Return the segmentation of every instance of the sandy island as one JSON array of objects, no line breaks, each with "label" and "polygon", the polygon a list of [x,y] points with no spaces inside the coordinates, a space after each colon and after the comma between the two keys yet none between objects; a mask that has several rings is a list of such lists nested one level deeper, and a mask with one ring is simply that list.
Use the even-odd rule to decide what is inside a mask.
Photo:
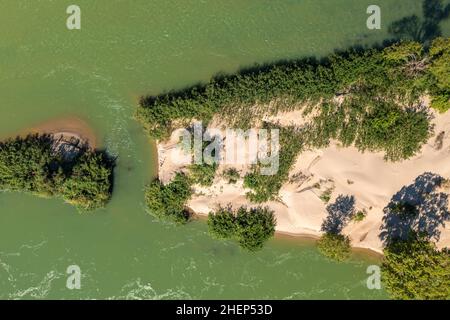
[{"label": "sandy island", "polygon": [[[394,163],[384,161],[382,153],[361,153],[355,147],[343,148],[336,142],[324,149],[304,151],[300,154],[290,172],[290,181],[285,183],[279,192],[280,202],[272,201],[264,204],[274,210],[277,221],[276,231],[280,233],[296,236],[318,237],[322,234],[321,225],[327,215],[326,206],[331,203],[340,195],[355,196],[355,210],[365,210],[367,214],[364,220],[359,222],[350,221],[342,232],[351,238],[353,247],[369,249],[382,254],[383,245],[379,235],[385,208],[392,198],[402,187],[412,184],[417,177],[427,171],[440,175],[444,178],[450,178],[450,113],[442,114],[433,113],[434,134],[416,156],[408,160]],[[243,186],[243,180],[241,179],[235,184],[230,184],[220,176],[225,169],[226,165],[220,164],[213,185],[209,187],[194,186],[194,195],[187,205],[194,212],[200,215],[206,215],[219,205],[232,204],[235,208],[242,205],[256,206],[247,200],[245,195],[247,191]],[[180,165],[173,161],[171,153],[178,148],[177,144],[178,140],[173,139],[166,142],[157,144],[159,171],[159,179],[164,183],[169,182],[177,171],[186,171],[186,166]],[[300,111],[291,111],[266,119],[285,124],[301,125],[304,121]],[[450,223],[440,229],[441,234],[437,246],[441,248],[450,246]],[[331,193],[331,199],[327,204],[319,197],[329,189]],[[239,171],[242,178],[249,169],[246,165],[235,166]],[[436,145],[436,138],[439,134],[441,142]]]}]

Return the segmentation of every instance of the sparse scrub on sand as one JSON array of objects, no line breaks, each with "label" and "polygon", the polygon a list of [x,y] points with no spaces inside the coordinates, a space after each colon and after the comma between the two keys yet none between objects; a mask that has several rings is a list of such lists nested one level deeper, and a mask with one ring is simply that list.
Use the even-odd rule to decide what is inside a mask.
[{"label": "sparse scrub on sand", "polygon": [[193,164],[189,166],[189,179],[190,177],[192,183],[194,184],[198,184],[202,186],[211,186],[213,183],[217,169],[218,165],[215,163],[210,164],[204,163],[200,164]]},{"label": "sparse scrub on sand", "polygon": [[234,168],[228,168],[228,169],[224,171],[223,176],[228,182],[230,184],[235,184],[241,178],[238,170]]},{"label": "sparse scrub on sand", "polygon": [[297,156],[304,146],[303,139],[303,131],[292,127],[282,127],[267,124],[267,128],[279,129],[280,135],[279,165],[277,172],[273,175],[260,175],[260,165],[254,165],[251,172],[244,177],[244,186],[251,189],[247,194],[248,199],[256,203],[260,203],[276,199],[281,186],[289,179],[289,172],[296,160]]},{"label": "sparse scrub on sand", "polygon": [[334,189],[332,186],[331,188],[327,188],[324,192],[322,192],[319,198],[325,203],[328,203],[331,199],[332,193],[334,190]]},{"label": "sparse scrub on sand", "polygon": [[364,220],[365,219],[367,215],[367,211],[364,209],[362,210],[360,210],[355,213],[352,219],[352,220],[356,222],[360,222]]}]

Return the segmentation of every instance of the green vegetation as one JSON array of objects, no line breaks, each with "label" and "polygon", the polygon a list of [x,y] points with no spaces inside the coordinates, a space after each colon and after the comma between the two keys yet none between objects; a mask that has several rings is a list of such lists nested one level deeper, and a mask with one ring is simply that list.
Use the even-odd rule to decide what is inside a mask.
[{"label": "green vegetation", "polygon": [[361,152],[368,151],[374,152],[384,151],[386,160],[396,161],[408,158],[414,155],[427,140],[431,136],[428,112],[424,109],[420,110],[399,107],[392,102],[380,102],[374,103],[370,100],[360,101],[355,99],[346,101],[340,105],[333,103],[323,105],[321,114],[314,118],[312,130],[308,130],[310,143],[316,147],[326,147],[331,139],[338,139],[344,147],[355,145]]},{"label": "green vegetation", "polygon": [[56,143],[50,135],[30,135],[24,138],[19,137],[0,142],[0,189],[4,190],[28,192],[42,196],[58,196],[82,210],[92,210],[103,207],[111,197],[113,172],[114,163],[104,153],[90,150],[86,148],[77,149],[76,154],[70,159],[62,152],[55,150]]},{"label": "green vegetation", "polygon": [[[277,175],[260,175],[260,165],[253,166],[252,171],[244,177],[244,186],[251,189],[247,197],[256,204],[276,199],[280,188],[288,178],[290,169],[299,153],[306,148],[320,148],[328,146],[332,139],[336,139],[345,147],[353,145],[361,151],[384,152],[386,161],[399,161],[414,156],[432,134],[429,111],[422,106],[421,98],[430,94],[433,108],[442,111],[449,109],[450,40],[446,38],[437,38],[426,47],[418,42],[408,41],[399,42],[383,49],[352,50],[334,54],[322,60],[306,59],[256,67],[231,75],[222,75],[211,79],[208,83],[183,90],[142,98],[136,114],[151,136],[158,139],[166,139],[176,127],[185,126],[194,119],[208,123],[217,113],[226,126],[244,129],[260,124],[263,116],[303,108],[305,116],[310,116],[310,121],[304,128],[286,127],[264,123],[263,128],[280,128],[280,167]],[[193,179],[203,185],[211,185],[214,169],[210,166],[195,166],[191,168]]]},{"label": "green vegetation", "polygon": [[327,232],[320,238],[317,244],[319,251],[325,256],[329,258],[339,262],[347,260],[350,256],[351,251],[350,246],[350,240],[347,236],[340,234],[336,234]]},{"label": "green vegetation", "polygon": [[325,203],[328,203],[330,201],[332,193],[334,189],[335,188],[329,188],[327,189],[321,194],[319,198]]},{"label": "green vegetation", "polygon": [[407,220],[407,219],[416,217],[419,213],[417,206],[405,201],[400,201],[402,202],[395,203],[391,205],[390,206],[391,212],[397,215],[403,220]]},{"label": "green vegetation", "polygon": [[235,184],[240,179],[240,175],[238,171],[234,168],[228,168],[223,174],[224,178],[227,179],[229,184]]},{"label": "green vegetation", "polygon": [[178,224],[184,224],[189,220],[190,216],[185,207],[186,203],[190,198],[192,194],[191,185],[189,179],[185,174],[177,173],[174,179],[169,184],[164,185],[158,180],[153,181],[147,188],[145,197],[147,206],[149,210],[150,214],[160,219],[174,222]]},{"label": "green vegetation", "polygon": [[202,186],[210,186],[214,183],[213,182],[216,172],[218,166],[217,163],[207,164],[208,163],[204,163],[200,164],[193,164],[189,166],[189,178],[191,179],[191,183],[196,184],[198,184]]},{"label": "green vegetation", "polygon": [[441,112],[446,112],[450,107],[450,38],[437,38],[432,43],[430,50],[430,56],[431,64],[429,68],[429,75],[430,91],[432,94],[432,107]]},{"label": "green vegetation", "polygon": [[382,280],[386,289],[394,299],[450,299],[450,252],[445,250],[441,251],[437,250],[435,245],[420,237],[412,233],[408,240],[398,240],[393,242],[386,247],[384,251],[385,256],[382,266]]},{"label": "green vegetation", "polygon": [[356,212],[352,219],[352,220],[356,222],[360,222],[364,220],[367,215],[367,211],[365,210],[360,210]]},{"label": "green vegetation", "polygon": [[226,208],[220,207],[217,211],[210,213],[208,217],[208,221],[209,233],[214,237],[218,239],[232,239],[237,241],[241,247],[249,251],[256,251],[261,249],[266,241],[274,235],[276,222],[272,211],[267,208],[260,207],[248,209],[245,207],[240,207],[235,213],[230,207]]},{"label": "green vegetation", "polygon": [[435,40],[429,50],[425,50],[420,43],[412,42],[402,42],[383,49],[355,50],[334,54],[319,62],[313,59],[306,59],[271,65],[260,66],[232,75],[216,77],[206,84],[197,86],[180,91],[142,98],[136,116],[144,125],[151,136],[160,139],[167,138],[175,126],[182,126],[194,118],[207,123],[219,111],[222,119],[231,127],[247,128],[267,114],[275,114],[280,111],[289,111],[304,105],[329,104],[333,97],[340,96],[347,100],[354,100],[363,105],[369,101],[374,105],[381,103],[407,105],[418,104],[418,98],[428,92],[432,94],[434,100],[441,100],[448,91],[448,39],[440,38]]},{"label": "green vegetation", "polygon": [[261,165],[262,164],[254,165],[251,172],[244,177],[244,186],[253,190],[247,193],[247,197],[252,201],[256,203],[261,203],[271,200],[275,200],[279,190],[285,181],[287,181],[289,177],[289,171],[294,163],[298,154],[301,150],[303,146],[303,139],[302,137],[303,131],[292,127],[278,127],[280,126],[265,124],[264,129],[279,129],[279,142],[280,146],[279,155],[279,161],[277,173],[273,175],[260,175]]}]

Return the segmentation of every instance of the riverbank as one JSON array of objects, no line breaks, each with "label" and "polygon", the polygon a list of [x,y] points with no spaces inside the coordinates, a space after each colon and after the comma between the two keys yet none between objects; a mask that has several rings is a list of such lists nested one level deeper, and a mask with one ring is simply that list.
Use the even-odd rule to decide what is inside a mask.
[{"label": "riverbank", "polygon": [[76,139],[87,145],[92,149],[98,148],[99,144],[96,133],[86,121],[79,117],[75,116],[70,116],[68,117],[52,119],[47,121],[33,125],[29,128],[20,131],[17,135],[23,136],[31,133],[46,134],[50,134],[54,136],[55,140],[57,140],[61,138],[65,140]]},{"label": "riverbank", "polygon": [[[439,114],[431,110],[434,133],[415,157],[399,162],[386,162],[383,157],[383,153],[363,153],[352,147],[344,148],[337,142],[332,142],[328,148],[306,150],[299,155],[289,174],[289,181],[283,184],[280,190],[278,200],[264,203],[274,211],[277,221],[276,231],[281,234],[319,238],[322,234],[321,227],[328,214],[327,206],[333,203],[339,195],[353,196],[355,200],[355,211],[366,212],[363,221],[350,221],[342,232],[350,237],[353,248],[367,249],[380,254],[384,250],[380,234],[383,225],[384,209],[395,194],[404,187],[412,184],[417,177],[426,172],[431,172],[446,178],[450,178],[450,114]],[[186,205],[196,214],[206,216],[218,206],[225,206],[230,204],[234,207],[255,205],[246,198],[247,189],[243,186],[243,177],[249,170],[249,166],[245,165],[232,166],[220,164],[211,187],[194,186],[194,195]],[[186,166],[177,162],[184,152],[177,146],[178,139],[174,138],[166,142],[157,144],[159,172],[159,179],[164,183],[169,182],[177,171],[187,171]],[[300,126],[306,122],[297,110],[272,117],[273,121],[282,119],[285,124]],[[450,247],[450,225],[439,227],[440,237],[437,243],[438,248]],[[236,183],[232,184],[221,174],[231,166],[239,171],[240,177]],[[447,194],[450,190],[440,190]]]}]

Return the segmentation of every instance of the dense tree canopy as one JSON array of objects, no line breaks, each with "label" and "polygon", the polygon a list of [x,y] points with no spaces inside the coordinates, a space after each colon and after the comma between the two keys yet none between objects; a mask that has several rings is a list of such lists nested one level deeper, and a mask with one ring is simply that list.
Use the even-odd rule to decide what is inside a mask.
[{"label": "dense tree canopy", "polygon": [[431,64],[429,70],[429,82],[430,90],[433,94],[432,102],[432,106],[439,111],[444,112],[450,109],[450,38],[438,38],[434,40],[430,49],[430,54]]},{"label": "dense tree canopy", "polygon": [[65,155],[55,150],[55,142],[51,135],[30,135],[25,138],[18,137],[0,143],[0,189],[4,190],[29,192],[43,196],[59,196],[83,210],[92,210],[104,206],[110,198],[112,190],[113,161],[101,152],[92,151],[86,148],[81,148],[73,158],[67,159]]},{"label": "dense tree canopy", "polygon": [[412,234],[409,239],[394,241],[387,246],[384,251],[385,256],[382,266],[382,280],[385,287],[394,299],[450,299],[450,252],[444,250],[440,251],[436,249],[435,245],[422,238]]}]

